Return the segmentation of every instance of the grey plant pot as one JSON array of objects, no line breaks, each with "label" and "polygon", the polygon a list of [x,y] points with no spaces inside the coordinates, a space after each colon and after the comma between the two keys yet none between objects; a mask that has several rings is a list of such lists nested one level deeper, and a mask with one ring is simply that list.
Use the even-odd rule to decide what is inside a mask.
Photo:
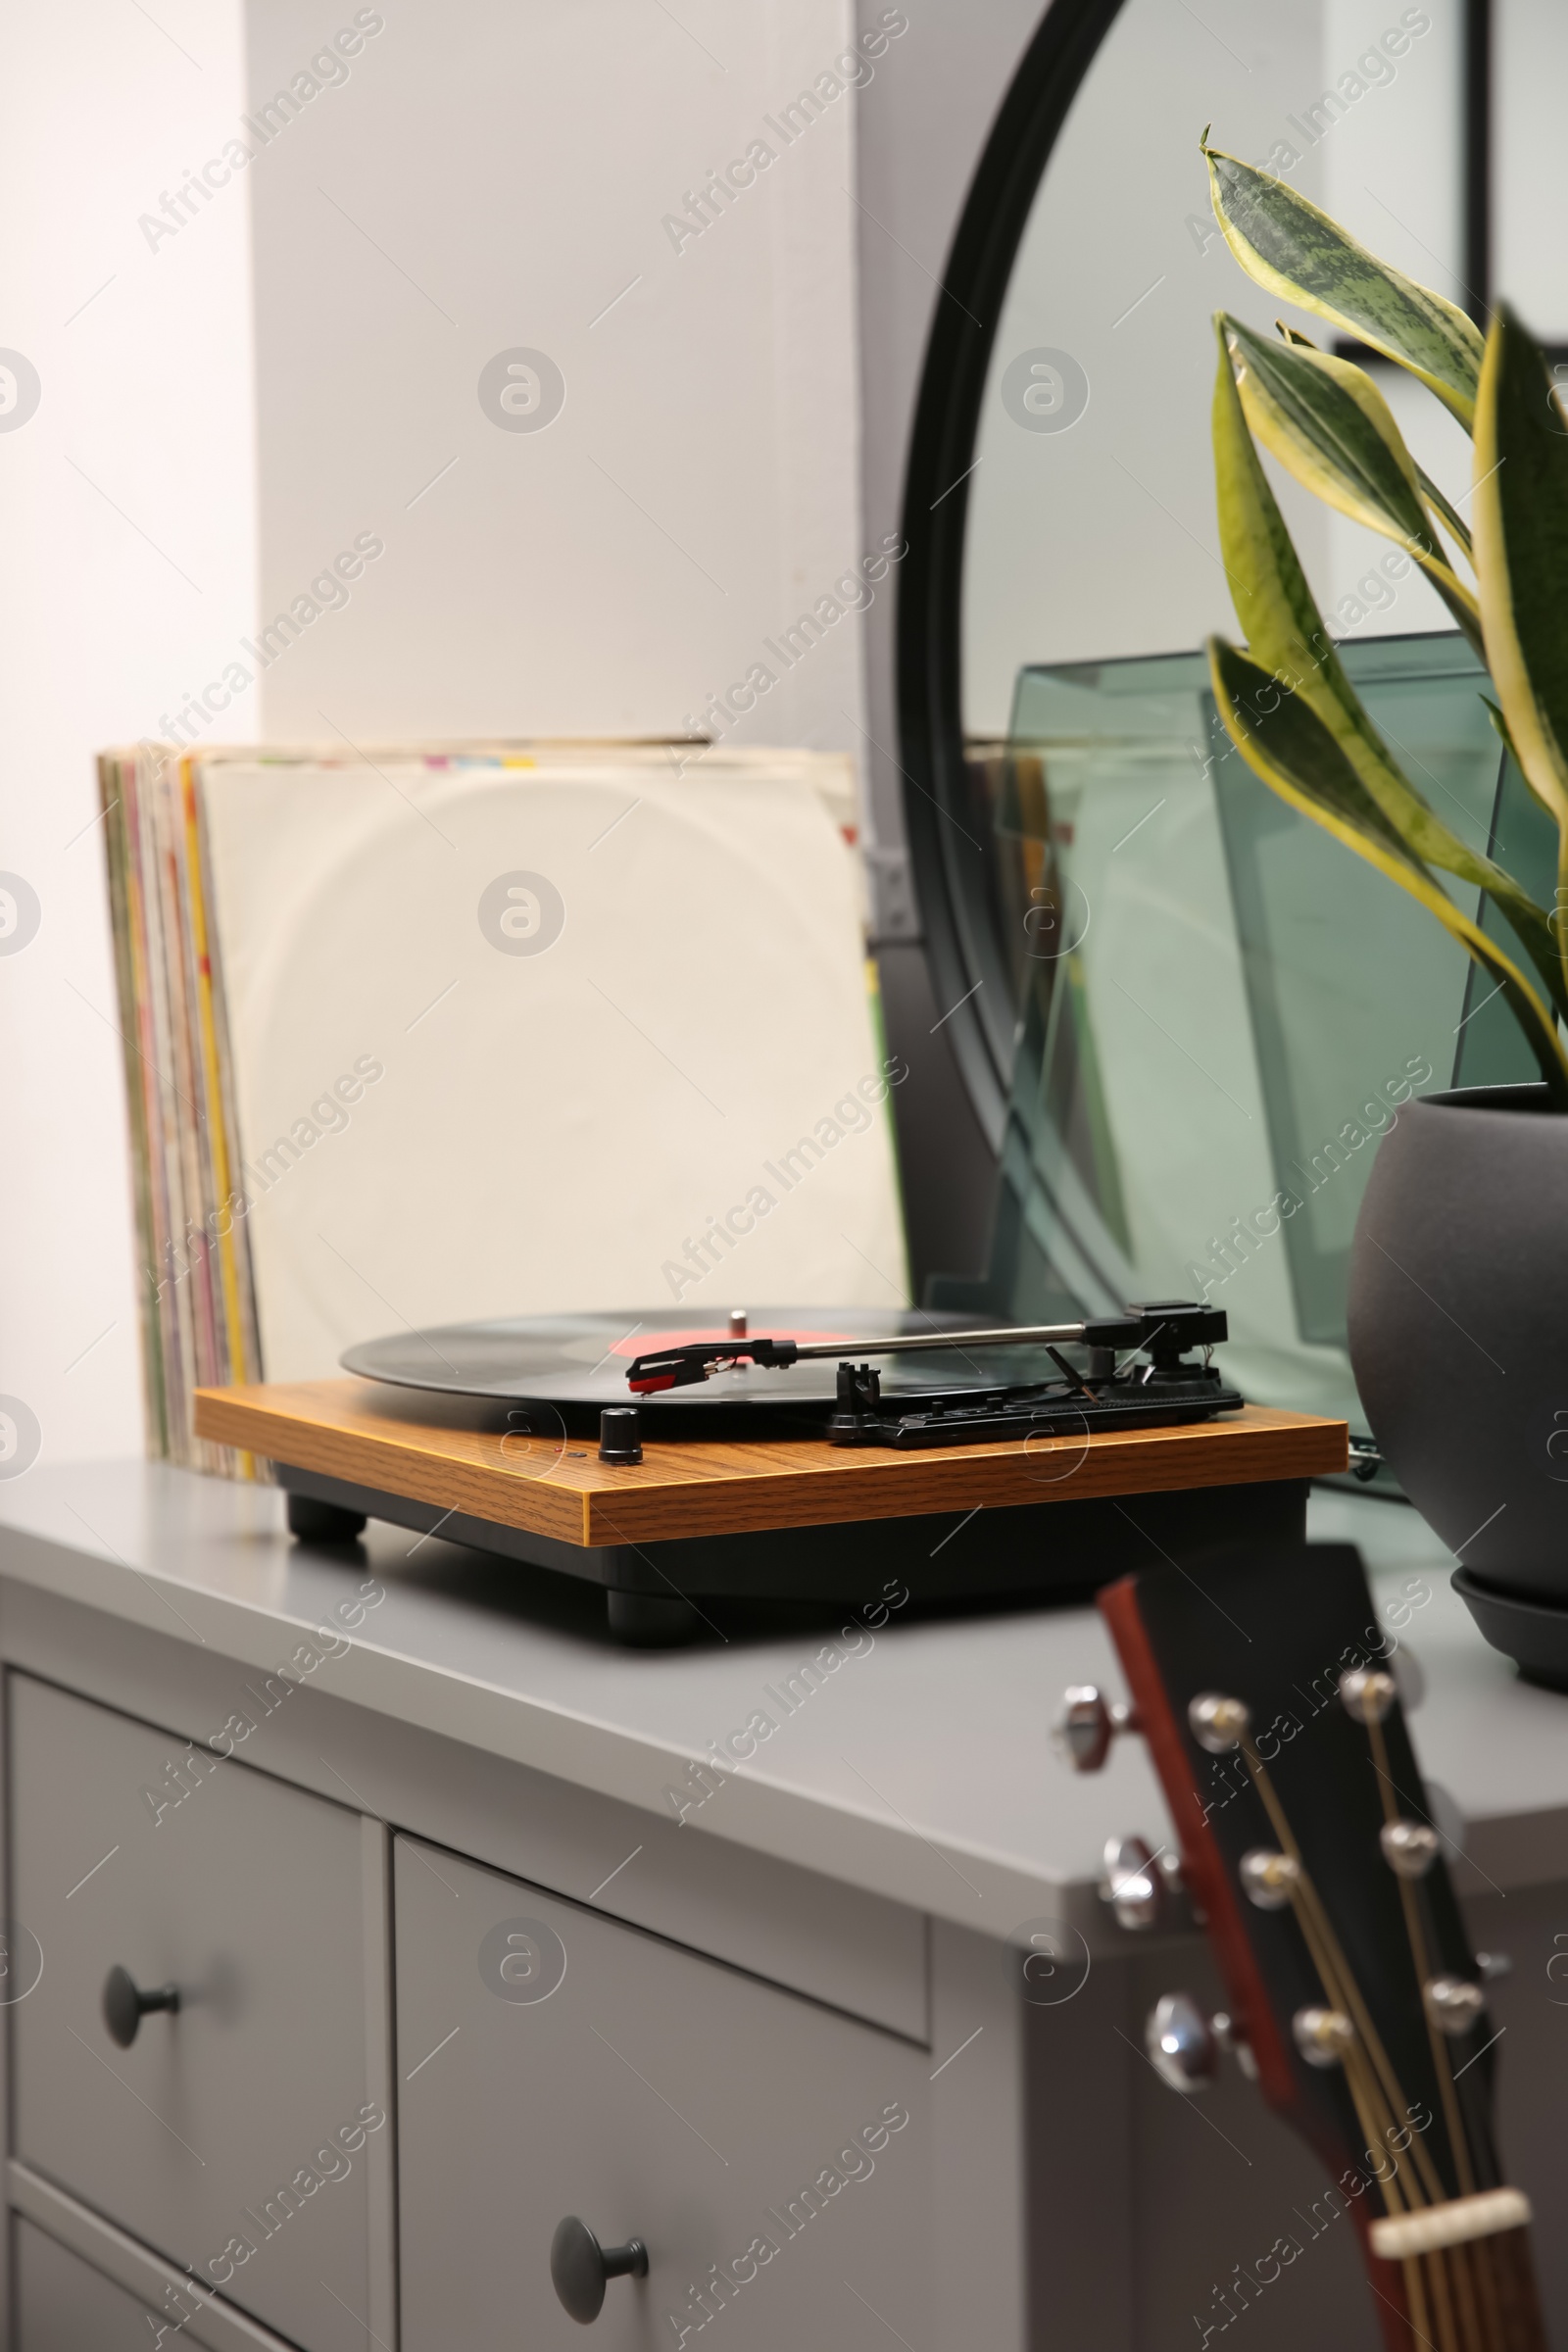
[{"label": "grey plant pot", "polygon": [[1409,1102],[1380,1146],[1358,1217],[1350,1267],[1348,1322],[1350,1358],[1374,1438],[1415,1506],[1463,1562],[1465,1585],[1568,1614],[1568,1118],[1548,1111],[1544,1085],[1458,1090]]}]

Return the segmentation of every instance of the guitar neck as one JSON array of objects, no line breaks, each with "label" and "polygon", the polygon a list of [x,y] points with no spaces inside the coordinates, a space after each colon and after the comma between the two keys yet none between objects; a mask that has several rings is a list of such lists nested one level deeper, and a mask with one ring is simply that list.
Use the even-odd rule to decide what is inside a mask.
[{"label": "guitar neck", "polygon": [[[1387,2352],[1548,2352],[1528,2231],[1529,2199],[1506,2183],[1492,2138],[1493,2034],[1479,1972],[1446,1868],[1359,1560],[1346,1546],[1205,1567],[1200,1587],[1176,1573],[1149,1572],[1112,1585],[1100,1597],[1176,1833],[1182,1873],[1226,1985],[1225,2037],[1245,2053],[1263,2094],[1346,2181]],[[1201,2081],[1174,2063],[1166,2080],[1199,2090]]]},{"label": "guitar neck", "polygon": [[1488,2255],[1494,2292],[1494,2340],[1500,2352],[1548,2352],[1548,2341],[1539,2295],[1529,2231],[1518,2228],[1478,2243]]},{"label": "guitar neck", "polygon": [[1364,2227],[1359,2233],[1386,2352],[1549,2352],[1527,2230],[1516,2228],[1400,2262],[1384,2261],[1370,2251]]}]

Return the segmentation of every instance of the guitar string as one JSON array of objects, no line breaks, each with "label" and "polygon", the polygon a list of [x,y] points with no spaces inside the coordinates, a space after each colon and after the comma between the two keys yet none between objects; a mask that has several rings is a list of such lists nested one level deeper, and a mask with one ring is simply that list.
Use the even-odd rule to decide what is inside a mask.
[{"label": "guitar string", "polygon": [[[1437,2249],[1401,2263],[1408,2290],[1423,2269],[1433,2291],[1433,2322],[1446,2352],[1488,2352],[1496,2339],[1492,2327],[1503,2325],[1491,2264],[1473,2270],[1475,2247]],[[1391,2084],[1396,2105],[1409,2108],[1367,2017],[1365,2006],[1313,1884],[1302,1869],[1300,1883],[1302,1900],[1297,1910],[1298,1920],[1330,2000],[1359,2019],[1371,2054],[1381,2058],[1388,2081],[1381,2085],[1368,2081],[1372,2110],[1371,2122],[1357,2098],[1357,2113],[1370,2142],[1381,2135],[1392,2145],[1396,2127],[1376,2094]],[[1278,1837],[1300,1868],[1299,1851],[1269,1777],[1258,1758],[1257,1786]],[[1428,2159],[1417,2166],[1440,2203],[1447,2196]],[[1418,2333],[1425,2334],[1425,2296],[1418,2291],[1412,2302],[1411,2321]],[[1463,2348],[1453,2341],[1455,2296]],[[1413,2210],[1421,2206],[1419,2190],[1408,2198]],[[1425,2154],[1421,2142],[1411,2143],[1418,2160]]]},{"label": "guitar string", "polygon": [[[1408,2107],[1317,1891],[1301,1863],[1299,1851],[1265,1766],[1250,1740],[1240,1742],[1251,1778],[1282,1845],[1301,1874],[1292,1895],[1293,1907],[1329,1999],[1351,2016],[1379,2081],[1365,2077],[1351,2089],[1358,2116],[1370,2141],[1378,2134],[1369,2129],[1357,2087],[1370,2093],[1372,2114],[1381,2106],[1380,2089],[1408,2114]],[[1512,2265],[1513,2247],[1505,2249],[1500,2237],[1483,2253],[1481,2240],[1470,2246],[1438,2250],[1400,2263],[1411,2304],[1410,2323],[1423,2334],[1425,2297],[1417,2283],[1425,2264],[1437,2306],[1437,2332],[1447,2341],[1451,2337],[1450,2264],[1468,2351],[1490,2352],[1477,2335],[1493,2333],[1476,2308],[1473,2287],[1480,2283],[1489,2314],[1507,2334],[1498,2287],[1501,2265]],[[1410,2141],[1416,2172],[1436,2202],[1446,2202],[1446,2194],[1421,2140]],[[1468,2167],[1468,2145],[1462,2121],[1446,2105],[1445,2116],[1462,2179]],[[1420,2189],[1410,2182],[1412,2211],[1421,2205]],[[1392,2146],[1395,2126],[1390,2116],[1382,2122]],[[1440,2091],[1447,2081],[1442,2064],[1438,2068]],[[1387,2206],[1391,2183],[1380,2183]],[[1528,2275],[1516,2282],[1534,2290]],[[1523,2238],[1523,2231],[1512,2231],[1509,2238]]]},{"label": "guitar string", "polygon": [[[1413,2278],[1418,2290],[1412,2298],[1411,2324],[1420,2332],[1433,2326],[1439,2340],[1437,2352],[1486,2352],[1477,2339],[1473,2311],[1461,2297],[1457,2325],[1451,2283],[1441,2254],[1403,2258],[1401,2264],[1408,2293]],[[1347,2055],[1347,2075],[1369,2147],[1380,2136],[1375,2080],[1358,2043]],[[1418,2183],[1400,2180],[1396,2167],[1387,2181],[1378,2182],[1390,2213],[1424,2210]],[[1396,2130],[1392,2118],[1382,2122],[1381,2133],[1392,2154],[1396,2153],[1389,2136]],[[1370,2114],[1363,2109],[1363,2094]],[[1430,2316],[1427,2290],[1431,2290]]]},{"label": "guitar string", "polygon": [[[1477,2340],[1474,2312],[1467,2297],[1461,2298],[1457,2324],[1449,2275],[1441,2253],[1436,2252],[1401,2260],[1413,2329],[1431,2346],[1433,2329],[1438,2339],[1431,2352],[1483,2352]],[[1368,2149],[1381,2143],[1394,2155],[1397,2127],[1386,2104],[1363,2043],[1357,2039],[1345,2056],[1347,2082]],[[1324,1985],[1325,1997],[1337,2007],[1346,2008],[1345,1982],[1332,1956],[1325,1953],[1311,1911],[1304,1904],[1298,1912],[1298,1922]],[[1396,2166],[1387,2179],[1376,2175],[1386,2210],[1393,2215],[1426,2209],[1421,2184],[1416,2178],[1401,2179]]]},{"label": "guitar string", "polygon": [[[1401,2262],[1412,2328],[1435,2352],[1459,2352],[1446,2278],[1439,2276],[1433,2278],[1435,2315],[1429,2310],[1421,2257],[1404,2257]],[[1381,2140],[1393,2124],[1384,2120],[1378,2086],[1359,2042],[1346,2052],[1345,2067],[1347,2082],[1367,2147]],[[1392,2213],[1421,2209],[1419,2186],[1401,2184],[1396,2168],[1387,2180],[1378,2180],[1386,2210]],[[1308,1929],[1298,1917],[1324,1984],[1325,1997],[1339,2006],[1332,1975],[1326,1977]],[[1439,2340],[1435,2346],[1427,2330],[1435,2327]],[[1463,2352],[1478,2352],[1473,2342],[1467,2342]]]},{"label": "guitar string", "polygon": [[[1292,1892],[1293,1907],[1330,2002],[1350,2014],[1380,2083],[1347,2062],[1348,2082],[1369,2143],[1381,2137],[1389,2148],[1397,2128],[1377,2094],[1380,2088],[1409,2121],[1409,2107],[1380,2040],[1317,1892],[1301,1862],[1299,1850],[1267,1771],[1250,1740],[1241,1742],[1250,1773],[1282,1846],[1297,1865],[1298,1876]],[[1440,2250],[1413,2259],[1428,2266],[1441,2352],[1461,2352],[1455,2338],[1449,2272]],[[1486,2352],[1477,2335],[1478,2320],[1467,2271],[1458,2281],[1461,2325],[1466,2338],[1462,2352]],[[1417,2175],[1435,2202],[1445,2201],[1445,2191],[1421,2141],[1410,2140]],[[1386,2205],[1397,2211],[1407,2197],[1413,2211],[1423,2202],[1414,2180],[1401,2196],[1392,2181],[1379,2183]],[[1411,2265],[1401,2264],[1408,2289]],[[1363,2107],[1362,2090],[1370,2094],[1369,2107]],[[1420,2327],[1413,2309],[1411,2323]]]},{"label": "guitar string", "polygon": [[1459,2244],[1442,2251],[1433,2258],[1446,2262],[1459,2305],[1467,2338],[1478,2343],[1484,2352],[1504,2352],[1496,2332],[1496,2315],[1489,2306],[1484,2283],[1471,2259],[1472,2249],[1469,2244]]},{"label": "guitar string", "polygon": [[[1447,2040],[1434,2021],[1423,1996],[1422,2010],[1461,2196],[1475,2193],[1476,2181],[1465,2123],[1461,2115]],[[1461,2305],[1489,2344],[1499,2341],[1502,2322],[1490,2266],[1469,2248],[1453,2248],[1452,2271]],[[1418,1984],[1424,1990],[1432,1973],[1417,1889],[1413,1882],[1396,1873],[1410,1951]],[[1392,1825],[1399,1818],[1382,1720],[1366,1715],[1365,1720],[1386,1824]]]},{"label": "guitar string", "polygon": [[1522,2226],[1474,2241],[1471,2250],[1488,2278],[1497,2316],[1497,2342],[1504,2352],[1548,2352],[1541,2312],[1528,2232]]},{"label": "guitar string", "polygon": [[[1466,2329],[1464,2345],[1459,2343],[1447,2275],[1437,2256],[1403,2257],[1401,2264],[1413,2330],[1435,2352],[1480,2352],[1471,2329]],[[1356,2039],[1345,2056],[1347,2083],[1368,2150],[1381,2143],[1393,2156],[1397,2128],[1383,2099],[1382,2086],[1371,2069],[1364,2043]],[[1303,1904],[1296,1910],[1297,1921],[1320,1979],[1327,2001],[1343,2010],[1347,2005],[1343,1978],[1333,1956],[1326,1952],[1312,1914]],[[1386,2210],[1392,2214],[1426,2209],[1421,2184],[1415,2178],[1401,2180],[1397,2164],[1387,2179],[1375,2175]]]},{"label": "guitar string", "polygon": [[[1314,1886],[1300,1862],[1299,1851],[1269,1775],[1258,1757],[1254,1779],[1277,1836],[1298,1866],[1300,1899],[1296,1915],[1330,2000],[1355,2018],[1367,2055],[1381,2062],[1382,2087],[1409,2121],[1408,2103],[1377,2037],[1359,1991]],[[1479,2335],[1481,2324],[1466,2258],[1455,2248],[1446,2255],[1439,2249],[1413,2259],[1425,2267],[1442,2352],[1486,2352]],[[1371,2128],[1357,2098],[1357,2113],[1370,2143],[1381,2136],[1390,2147],[1397,2128],[1373,2091]],[[1418,2173],[1437,2203],[1446,2194],[1420,2140],[1410,2141]],[[1412,2181],[1404,2192],[1413,2211],[1423,2202]],[[1454,2297],[1464,2340],[1462,2349],[1455,2339]],[[1397,2206],[1398,2196],[1390,2197],[1391,2183],[1382,2183],[1386,2204]],[[1420,2321],[1412,2310],[1412,2321],[1419,2328]]]},{"label": "guitar string", "polygon": [[1495,2260],[1494,2241],[1484,2238],[1475,2241],[1469,2250],[1473,2261],[1478,2288],[1494,2319],[1495,2340],[1499,2347],[1506,2347],[1510,2338],[1504,2285]]},{"label": "guitar string", "polygon": [[1409,2320],[1412,2330],[1430,2345],[1432,2340],[1427,2330],[1434,2325],[1427,2304],[1424,2278],[1419,2258],[1407,2257],[1400,2262],[1409,2309]]},{"label": "guitar string", "polygon": [[[1447,2280],[1441,2270],[1432,2276],[1432,2305],[1427,2304],[1427,2273],[1422,2268],[1422,2256],[1405,2256],[1400,2264],[1410,2310],[1410,2325],[1431,2352],[1480,2352],[1472,2337],[1459,2347]],[[1381,2146],[1396,2158],[1396,2130],[1362,2041],[1352,2041],[1345,2056],[1345,2081],[1368,2153]],[[1307,1907],[1296,1904],[1296,1920],[1327,2000],[1334,2009],[1346,2009],[1345,1984]],[[1396,2163],[1389,2177],[1374,2175],[1386,2213],[1426,2210],[1419,2180],[1401,2180]],[[1437,2343],[1428,2331],[1437,2329]]]},{"label": "guitar string", "polygon": [[[1434,2022],[1423,1998],[1423,2014],[1461,2193],[1474,2194],[1475,2180],[1447,2050],[1447,2039]],[[1423,1990],[1432,1974],[1413,1882],[1396,1874],[1417,1981]],[[1382,1722],[1368,1721],[1367,1728],[1386,1824],[1393,1825],[1399,1817],[1389,1767]]]},{"label": "guitar string", "polygon": [[1520,2228],[1498,2234],[1484,2242],[1498,2281],[1500,2306],[1504,2315],[1504,2333],[1511,2352],[1548,2352],[1528,2231]]},{"label": "guitar string", "polygon": [[[1439,2268],[1430,2275],[1431,2307],[1427,2295],[1428,2275],[1422,2266],[1430,2257],[1407,2257],[1400,2262],[1412,2328],[1432,2352],[1459,2352],[1446,2275]],[[1383,2099],[1382,2087],[1370,2066],[1364,2042],[1356,2040],[1346,2055],[1347,2083],[1368,2150],[1381,2143],[1393,2154],[1396,2127]],[[1294,1899],[1292,1908],[1320,1980],[1326,2001],[1343,2010],[1348,2006],[1342,1968],[1325,1945],[1316,1918],[1305,1902]],[[1424,2199],[1418,2179],[1401,2184],[1396,2165],[1393,2175],[1378,2180],[1386,2211],[1422,2210]],[[1275,1833],[1299,1865],[1298,1850],[1276,1796],[1269,1810]],[[1472,2340],[1462,2352],[1478,2352]],[[1299,1889],[1306,1877],[1303,1869],[1297,1883]]]},{"label": "guitar string", "polygon": [[[1476,2240],[1468,2248],[1482,2291],[1495,2311],[1502,2343],[1517,2347],[1516,2321],[1530,2329],[1529,2342],[1536,2352],[1544,2352],[1528,2230],[1519,2227]],[[1483,2186],[1501,2186],[1500,2172],[1492,2149],[1488,2115],[1480,2103],[1479,2080],[1475,2076],[1458,2085],[1474,2156],[1485,2152],[1488,2177]]]},{"label": "guitar string", "polygon": [[[1298,1876],[1293,1897],[1304,1933],[1309,1912],[1316,1936],[1329,1960],[1331,1976],[1340,1989],[1335,2004],[1349,2014],[1380,2081],[1389,2107],[1397,2113],[1409,2107],[1324,1909],[1301,1860],[1300,1853],[1265,1767],[1250,1739],[1241,1743],[1250,1771],[1282,1846],[1297,1867]],[[1422,2142],[1417,2137],[1410,2143],[1416,2171],[1427,2196],[1434,2202],[1443,2202],[1446,2192]]]}]

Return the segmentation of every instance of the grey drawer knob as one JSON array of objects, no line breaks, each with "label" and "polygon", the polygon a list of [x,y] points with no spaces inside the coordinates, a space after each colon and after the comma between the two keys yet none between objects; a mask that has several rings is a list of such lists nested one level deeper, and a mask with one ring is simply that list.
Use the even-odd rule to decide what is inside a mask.
[{"label": "grey drawer knob", "polygon": [[579,2218],[568,2216],[558,2225],[551,2246],[551,2276],[558,2297],[568,2315],[583,2325],[594,2321],[603,2307],[607,2280],[619,2276],[647,2277],[649,2262],[646,2246],[635,2237],[622,2246],[602,2249],[591,2230]]},{"label": "grey drawer knob", "polygon": [[109,1971],[103,1989],[102,2007],[105,2023],[112,2037],[122,2048],[128,2048],[136,2038],[142,2014],[159,2011],[177,2013],[181,2003],[178,1988],[172,1984],[152,1990],[140,1990],[124,1967],[117,1965]]}]

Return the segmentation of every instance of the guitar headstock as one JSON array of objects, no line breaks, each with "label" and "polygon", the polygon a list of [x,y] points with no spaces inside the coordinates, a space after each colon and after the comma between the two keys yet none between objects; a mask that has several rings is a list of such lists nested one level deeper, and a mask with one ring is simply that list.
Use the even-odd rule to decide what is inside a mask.
[{"label": "guitar headstock", "polygon": [[[1229,2048],[1326,2165],[1358,2228],[1387,2340],[1394,2352],[1545,2352],[1530,2268],[1527,2200],[1503,2181],[1492,2132],[1493,2036],[1482,1969],[1470,1947],[1404,1720],[1395,1669],[1396,1637],[1380,1623],[1354,1547],[1325,1545],[1133,1575],[1100,1594],[1128,1685],[1130,1705],[1084,1688],[1068,1692],[1057,1742],[1076,1769],[1096,1769],[1118,1732],[1145,1737],[1173,1820],[1181,1878],[1210,1943],[1226,1989],[1226,2010],[1210,2019],[1185,1994],[1166,1995],[1149,2020],[1148,2054],[1174,2088],[1200,2091]],[[1157,1902],[1156,1866],[1134,1840],[1107,1856],[1108,1894],[1126,1925]]]}]

